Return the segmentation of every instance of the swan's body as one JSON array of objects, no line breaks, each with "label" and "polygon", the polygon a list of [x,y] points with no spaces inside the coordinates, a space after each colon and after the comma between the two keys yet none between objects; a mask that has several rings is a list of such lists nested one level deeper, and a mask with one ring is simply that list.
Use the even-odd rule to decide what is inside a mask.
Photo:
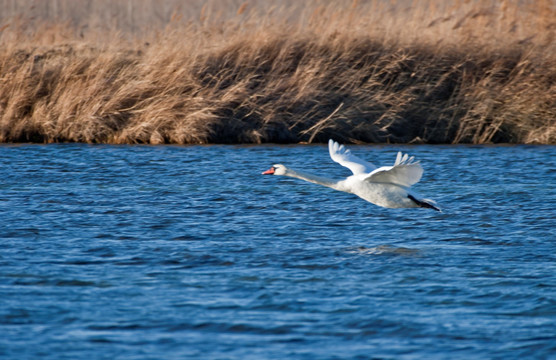
[{"label": "swan's body", "polygon": [[429,208],[440,211],[432,200],[422,199],[408,189],[422,178],[423,170],[419,162],[414,162],[413,158],[398,152],[396,160],[393,166],[378,167],[355,156],[347,149],[333,140],[329,140],[329,152],[332,160],[350,169],[354,175],[338,181],[290,169],[280,164],[274,165],[262,174],[289,176],[357,195],[361,198],[376,205],[388,208],[413,208],[418,207]]}]

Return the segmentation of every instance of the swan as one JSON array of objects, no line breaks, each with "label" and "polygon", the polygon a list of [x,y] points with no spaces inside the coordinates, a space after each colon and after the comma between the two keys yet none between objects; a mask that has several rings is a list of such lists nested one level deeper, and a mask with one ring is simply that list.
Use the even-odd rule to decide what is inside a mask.
[{"label": "swan", "polygon": [[433,200],[424,199],[408,189],[422,178],[423,169],[418,161],[414,161],[414,157],[410,157],[406,154],[398,153],[393,166],[386,166],[378,167],[353,155],[350,150],[330,139],[328,145],[330,156],[333,161],[349,169],[354,174],[343,180],[334,180],[300,171],[292,170],[281,164],[275,164],[268,170],[261,173],[265,175],[272,175],[287,176],[326,186],[336,190],[354,194],[363,199],[378,206],[389,208],[426,208],[441,211]]}]

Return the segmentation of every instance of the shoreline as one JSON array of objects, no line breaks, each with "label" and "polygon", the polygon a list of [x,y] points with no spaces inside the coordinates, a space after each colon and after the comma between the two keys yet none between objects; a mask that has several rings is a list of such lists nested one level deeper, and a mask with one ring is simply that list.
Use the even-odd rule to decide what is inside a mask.
[{"label": "shoreline", "polygon": [[[308,1],[301,10],[307,15],[291,20],[294,7],[276,10],[255,8],[250,12],[248,2],[208,21],[191,18],[170,19],[164,28],[138,31],[124,28],[82,30],[83,23],[92,24],[90,18],[75,20],[75,24],[11,18],[0,24],[0,143],[34,142],[39,143],[73,142],[122,144],[200,144],[325,143],[331,136],[341,143],[402,144],[556,144],[556,23],[539,1],[530,6],[506,4],[506,9],[492,1],[487,8],[480,2],[469,2],[423,15],[425,10],[442,2],[431,0],[408,10],[362,4],[316,6],[320,3]],[[523,16],[533,28],[515,28]],[[211,11],[203,7],[200,16]]]}]

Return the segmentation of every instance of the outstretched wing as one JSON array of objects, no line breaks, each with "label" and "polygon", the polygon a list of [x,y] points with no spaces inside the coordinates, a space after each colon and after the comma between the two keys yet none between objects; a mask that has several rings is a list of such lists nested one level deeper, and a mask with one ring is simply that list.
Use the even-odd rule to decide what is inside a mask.
[{"label": "outstretched wing", "polygon": [[376,166],[359,158],[351,153],[348,149],[334,141],[330,139],[328,144],[330,156],[334,162],[336,162],[343,166],[348,168],[352,171],[354,175],[370,173],[372,171],[376,169]]},{"label": "outstretched wing", "polygon": [[368,175],[365,179],[367,181],[381,183],[390,183],[406,187],[409,187],[418,182],[422,178],[423,170],[419,162],[414,162],[414,157],[410,157],[406,154],[402,155],[402,153],[398,152],[394,166],[386,166],[378,168]]}]

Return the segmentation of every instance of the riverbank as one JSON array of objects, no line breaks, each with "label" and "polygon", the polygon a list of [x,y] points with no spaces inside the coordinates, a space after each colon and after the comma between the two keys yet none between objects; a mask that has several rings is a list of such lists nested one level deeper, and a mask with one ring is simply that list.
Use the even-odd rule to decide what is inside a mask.
[{"label": "riverbank", "polygon": [[323,142],[332,137],[342,142],[399,143],[556,143],[556,10],[549,0],[517,5],[506,3],[421,1],[409,5],[362,1],[339,5],[316,1],[279,8],[253,4],[207,3],[192,13],[166,7],[166,13],[149,20],[148,0],[135,3],[146,6],[115,9],[112,22],[101,22],[101,14],[75,15],[63,0],[56,2],[58,11],[68,18],[11,16],[0,22],[0,142],[170,143],[258,143]]}]

